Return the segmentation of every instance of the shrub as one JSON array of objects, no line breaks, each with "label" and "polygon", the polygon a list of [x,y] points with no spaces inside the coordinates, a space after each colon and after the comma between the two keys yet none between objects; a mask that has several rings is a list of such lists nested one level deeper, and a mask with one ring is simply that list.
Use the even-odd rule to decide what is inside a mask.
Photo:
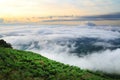
[{"label": "shrub", "polygon": [[8,43],[2,39],[0,41],[0,47],[8,48],[12,48],[11,44],[9,43]]}]

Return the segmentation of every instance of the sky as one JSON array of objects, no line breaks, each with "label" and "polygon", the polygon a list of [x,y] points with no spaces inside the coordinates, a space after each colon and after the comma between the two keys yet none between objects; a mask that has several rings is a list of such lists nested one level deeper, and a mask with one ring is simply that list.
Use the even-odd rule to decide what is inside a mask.
[{"label": "sky", "polygon": [[[72,15],[77,16],[81,16],[98,15],[113,13],[117,13],[120,12],[120,8],[119,10],[120,4],[119,6],[120,0],[0,0],[0,18],[6,18],[4,19],[11,18],[24,18],[35,17],[52,16],[68,16]],[[1,20],[2,22],[2,19]]]}]

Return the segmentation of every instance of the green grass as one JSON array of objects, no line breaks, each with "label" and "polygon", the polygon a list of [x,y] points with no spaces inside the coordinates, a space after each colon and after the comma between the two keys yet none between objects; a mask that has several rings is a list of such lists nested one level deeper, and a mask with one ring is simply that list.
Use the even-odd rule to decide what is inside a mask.
[{"label": "green grass", "polygon": [[31,52],[17,50],[6,48],[0,48],[0,80],[120,80],[119,74],[118,76],[108,75],[101,72],[93,72],[86,70],[81,70],[80,68],[73,66],[66,65],[52,60],[46,58],[38,54]]}]

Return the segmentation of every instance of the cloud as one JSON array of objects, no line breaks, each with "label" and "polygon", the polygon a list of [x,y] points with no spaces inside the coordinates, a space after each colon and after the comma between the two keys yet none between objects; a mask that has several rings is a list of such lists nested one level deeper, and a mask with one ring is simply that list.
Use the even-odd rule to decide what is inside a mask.
[{"label": "cloud", "polygon": [[[109,20],[120,20],[120,12],[116,13],[106,14],[101,15],[89,16],[82,16],[84,17],[78,16],[66,16],[68,17],[64,16],[60,16],[62,17],[58,16],[60,17],[57,19],[43,20],[43,22],[53,22],[66,21],[96,21]],[[54,18],[54,17],[53,16],[53,18]]]},{"label": "cloud", "polygon": [[101,15],[93,16],[88,16],[82,18],[84,18],[94,20],[120,20],[120,12],[116,13],[114,13]]}]

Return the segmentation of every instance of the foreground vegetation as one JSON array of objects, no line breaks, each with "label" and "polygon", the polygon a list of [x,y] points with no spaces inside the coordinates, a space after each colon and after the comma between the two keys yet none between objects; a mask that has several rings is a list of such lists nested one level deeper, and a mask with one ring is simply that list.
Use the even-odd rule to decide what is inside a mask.
[{"label": "foreground vegetation", "polygon": [[86,70],[81,70],[80,68],[73,66],[65,65],[61,63],[51,60],[48,59],[38,54],[31,52],[16,50],[15,50],[11,48],[6,48],[0,47],[0,80],[120,80],[120,76],[110,75],[105,74],[100,72],[93,72]]}]

